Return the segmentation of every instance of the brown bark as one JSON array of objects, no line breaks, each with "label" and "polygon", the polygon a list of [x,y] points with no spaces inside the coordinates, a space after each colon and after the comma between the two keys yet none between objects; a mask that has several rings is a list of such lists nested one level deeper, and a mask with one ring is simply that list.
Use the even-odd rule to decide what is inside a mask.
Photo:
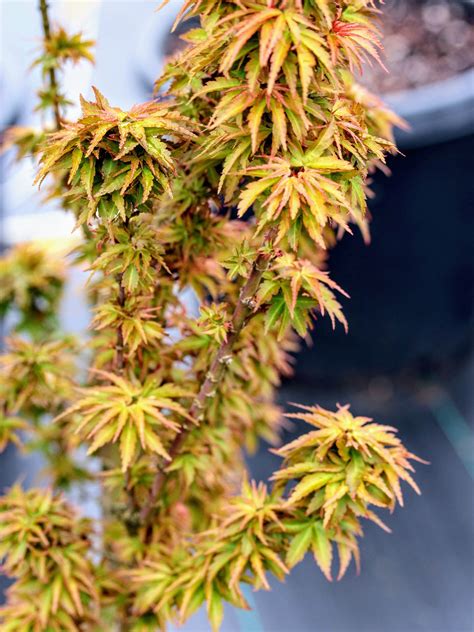
[{"label": "brown bark", "polygon": [[[116,353],[115,356],[115,362],[117,371],[120,375],[123,373],[125,364],[124,345],[124,341],[123,330],[121,326],[118,326],[117,337],[115,348]],[[117,302],[120,307],[123,308],[125,304],[125,291],[122,284],[123,280],[123,275],[121,274],[117,276],[117,280],[119,287],[117,299]]]},{"label": "brown bark", "polygon": [[[192,417],[201,422],[204,418],[207,401],[214,396],[218,384],[221,380],[225,372],[227,364],[232,360],[232,352],[235,344],[243,328],[253,312],[255,296],[263,275],[269,265],[270,255],[266,253],[258,255],[253,265],[248,278],[241,291],[230,325],[229,334],[226,340],[219,348],[214,358],[198,393],[189,411]],[[142,523],[146,523],[150,517],[166,478],[165,470],[161,469],[156,473],[148,501],[143,507],[140,516]],[[178,455],[192,427],[188,426],[177,435],[168,451],[172,460]],[[276,229],[271,229],[267,234],[265,243],[272,244],[276,236]]]}]

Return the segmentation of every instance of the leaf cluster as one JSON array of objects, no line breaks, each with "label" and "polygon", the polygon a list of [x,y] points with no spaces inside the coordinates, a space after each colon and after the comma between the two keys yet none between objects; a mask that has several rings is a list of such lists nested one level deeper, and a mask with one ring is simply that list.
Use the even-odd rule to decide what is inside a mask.
[{"label": "leaf cluster", "polygon": [[139,446],[145,452],[154,452],[168,461],[170,458],[156,429],[160,428],[175,434],[180,431],[180,423],[168,413],[193,421],[179,400],[191,396],[190,392],[173,384],[159,384],[156,380],[150,379],[143,384],[125,379],[114,374],[103,371],[96,371],[99,377],[112,384],[104,386],[94,386],[79,390],[80,399],[59,416],[57,420],[74,415],[79,415],[79,421],[75,432],[92,441],[87,453],[92,454],[106,444],[119,441],[122,468],[125,472],[137,455]]},{"label": "leaf cluster", "polygon": [[405,480],[417,493],[421,492],[410,474],[413,470],[410,460],[423,461],[405,449],[393,427],[374,423],[368,417],[353,417],[347,405],[334,412],[317,407],[299,406],[304,412],[287,414],[289,418],[302,420],[316,428],[277,450],[278,454],[284,457],[283,467],[272,476],[278,490],[290,486],[287,504],[295,513],[296,519],[284,524],[294,535],[288,552],[287,563],[291,566],[301,560],[308,549],[312,548],[317,562],[327,578],[331,579],[332,543],[337,545],[340,561],[339,579],[343,576],[352,557],[359,564],[359,552],[356,537],[362,534],[361,518],[369,519],[385,530],[391,531],[373,510],[371,506],[393,511],[397,502],[403,507],[403,499],[400,482]]},{"label": "leaf cluster", "polygon": [[65,278],[64,267],[61,257],[53,257],[47,251],[46,246],[27,244],[21,244],[14,247],[0,258],[0,319],[13,312],[17,320],[16,329],[34,335],[44,335],[53,331],[57,326],[56,316],[63,290]]},{"label": "leaf cluster", "polygon": [[64,28],[60,26],[51,32],[44,42],[44,48],[41,56],[34,60],[33,66],[40,66],[43,73],[47,73],[51,68],[60,69],[66,61],[75,64],[83,60],[94,63],[94,56],[91,50],[96,42],[85,39],[81,33],[68,34]]},{"label": "leaf cluster", "polygon": [[[67,172],[68,198],[71,203],[87,200],[87,207],[78,209],[78,224],[89,222],[95,215],[100,221],[111,222],[118,217],[124,221],[133,214],[137,207],[146,206],[151,194],[158,194],[169,188],[168,178],[176,170],[169,146],[169,142],[193,137],[185,118],[164,103],[152,102],[136,106],[128,113],[112,106],[98,90],[94,89],[96,100],[89,102],[82,98],[82,116],[76,123],[68,125],[48,139],[41,156],[41,168],[36,181],[41,182],[52,171]],[[163,140],[166,135],[169,139],[168,144]]]},{"label": "leaf cluster", "polygon": [[92,623],[98,599],[91,562],[88,558],[90,529],[89,523],[82,519],[78,520],[62,497],[43,490],[33,489],[25,492],[18,486],[14,486],[0,501],[0,556],[3,560],[3,571],[17,580],[8,591],[8,604],[1,609],[0,614],[5,622],[1,627],[7,631],[28,632],[35,630],[69,630],[78,632],[85,621]]},{"label": "leaf cluster", "polygon": [[265,330],[278,329],[278,340],[283,337],[290,324],[300,336],[305,336],[311,324],[311,312],[316,309],[323,315],[328,314],[334,329],[336,321],[341,322],[347,332],[348,325],[333,291],[337,291],[348,296],[335,282],[331,280],[328,273],[320,270],[309,261],[302,258],[298,259],[290,252],[275,259],[271,269],[265,274],[257,295],[257,304],[271,303],[266,315]]},{"label": "leaf cluster", "polygon": [[15,413],[20,411],[24,414],[34,416],[39,412],[53,412],[71,397],[74,384],[74,376],[76,371],[74,353],[76,346],[73,340],[67,337],[62,339],[37,343],[18,337],[12,337],[7,340],[7,352],[0,357],[0,367],[2,380],[0,384],[0,398],[8,409]]},{"label": "leaf cluster", "polygon": [[255,589],[269,589],[267,574],[272,574],[281,580],[311,550],[318,565],[328,580],[332,580],[333,548],[337,549],[339,557],[338,580],[343,577],[352,559],[360,567],[360,557],[357,538],[362,535],[361,518],[368,519],[389,530],[370,506],[393,510],[397,502],[403,504],[400,480],[404,481],[420,493],[410,474],[413,469],[409,460],[420,460],[404,448],[392,427],[377,424],[364,417],[353,417],[347,405],[333,412],[317,407],[300,407],[305,412],[288,414],[290,418],[303,420],[317,428],[275,451],[284,458],[282,466],[272,477],[276,484],[271,494],[263,483],[244,482],[240,495],[230,500],[212,529],[195,536],[190,544],[194,550],[193,554],[184,555],[183,551],[156,551],[143,566],[128,573],[135,588],[134,613],[143,617],[155,616],[155,625],[162,625],[169,619],[182,623],[205,602],[213,631],[219,629],[223,615],[223,602],[227,601],[239,607],[249,607],[241,590],[242,584],[250,584]]}]

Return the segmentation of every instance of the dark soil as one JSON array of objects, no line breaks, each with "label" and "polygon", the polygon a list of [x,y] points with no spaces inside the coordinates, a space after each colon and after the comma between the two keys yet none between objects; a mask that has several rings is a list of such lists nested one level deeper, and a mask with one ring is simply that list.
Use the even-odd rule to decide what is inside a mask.
[{"label": "dark soil", "polygon": [[435,0],[422,1],[404,0],[387,0],[382,7],[381,26],[384,49],[384,61],[389,73],[377,64],[371,66],[365,65],[362,80],[373,92],[380,94],[416,87],[445,79],[474,66],[474,6],[457,1]]}]

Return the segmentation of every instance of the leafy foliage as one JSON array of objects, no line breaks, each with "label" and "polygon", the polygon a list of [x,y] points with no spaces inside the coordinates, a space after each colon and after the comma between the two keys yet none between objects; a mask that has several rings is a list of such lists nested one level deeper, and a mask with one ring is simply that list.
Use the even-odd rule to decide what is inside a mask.
[{"label": "leafy foliage", "polygon": [[[249,183],[240,196],[239,211],[241,216],[251,205],[255,205],[259,212],[259,228],[263,229],[274,221],[279,219],[279,239],[290,232],[297,234],[291,239],[295,245],[302,226],[319,246],[325,248],[323,229],[329,221],[347,231],[351,205],[341,190],[341,185],[335,178],[335,173],[353,173],[353,166],[348,162],[337,158],[319,157],[313,159],[311,150],[303,154],[295,149],[293,155],[276,158],[268,158],[266,164],[248,167],[246,174],[258,179]],[[271,195],[266,194],[271,188]]]},{"label": "leafy foliage", "polygon": [[[284,416],[274,399],[282,376],[290,375],[299,337],[307,337],[321,315],[348,329],[339,299],[346,294],[326,271],[327,251],[356,225],[368,240],[367,178],[393,148],[392,127],[399,120],[353,80],[362,62],[379,62],[380,42],[375,20],[378,10],[367,0],[351,5],[328,1],[186,0],[180,16],[200,24],[184,35],[188,46],[173,59],[157,82],[164,94],[127,112],[112,106],[96,88],[92,101],[81,98],[82,114],[76,122],[63,120],[68,101],[59,88],[63,64],[92,59],[91,41],[50,26],[47,0],[39,0],[45,39],[37,61],[44,79],[38,106],[55,121],[40,131],[16,129],[7,134],[7,144],[16,146],[20,158],[30,153],[39,164],[37,182],[48,181],[48,194],[76,217],[80,239],[75,261],[89,270],[88,292],[93,312],[89,338],[84,346],[58,334],[55,318],[64,280],[64,265],[47,252],[23,245],[0,260],[0,308],[4,316],[16,313],[18,328],[1,360],[0,405],[0,450],[10,441],[43,452],[50,489],[24,491],[16,485],[0,501],[0,551],[6,572],[15,579],[1,612],[2,630],[26,632],[165,629],[169,623],[182,623],[205,603],[213,631],[221,625],[224,601],[248,609],[242,585],[268,589],[271,575],[282,580],[310,549],[323,574],[331,580],[336,549],[341,580],[353,558],[358,569],[363,518],[388,529],[376,511],[403,504],[401,480],[419,492],[412,476],[412,456],[390,428],[351,414],[347,405],[333,412],[310,406],[286,416],[309,423],[314,429],[275,451],[284,458],[267,485],[246,480],[244,453],[256,449],[261,439],[277,444]],[[80,488],[90,478],[101,484],[102,516],[94,538],[89,522],[77,517],[57,489]],[[94,456],[94,467],[78,460],[84,452]],[[89,363],[91,371],[76,371]]]},{"label": "leafy foliage", "polygon": [[3,570],[10,576],[18,578],[8,592],[9,602],[0,610],[5,622],[2,629],[25,632],[38,629],[50,630],[80,630],[83,622],[94,622],[94,610],[99,599],[95,585],[92,564],[88,558],[90,526],[87,521],[77,519],[62,498],[49,492],[34,489],[24,492],[19,486],[15,486],[0,501],[0,557],[4,559]]},{"label": "leafy foliage", "polygon": [[295,513],[302,516],[287,526],[295,534],[288,552],[287,561],[290,566],[301,560],[307,550],[312,548],[316,561],[325,575],[331,579],[332,543],[337,545],[340,561],[339,580],[344,574],[353,556],[359,566],[359,554],[356,537],[362,534],[360,517],[371,520],[387,531],[391,531],[370,507],[371,505],[393,511],[397,502],[403,506],[403,499],[400,481],[406,481],[417,493],[421,493],[409,472],[413,471],[410,460],[422,461],[404,448],[393,427],[371,423],[371,419],[364,417],[353,417],[348,406],[340,407],[335,413],[318,407],[299,406],[305,412],[288,414],[290,418],[302,420],[317,428],[277,450],[278,454],[284,457],[283,467],[272,476],[279,489],[290,483],[296,483],[291,489],[287,503]]},{"label": "leafy foliage", "polygon": [[21,439],[18,433],[19,431],[28,429],[28,425],[26,421],[18,417],[9,416],[5,414],[0,414],[0,453],[4,451],[8,444],[11,443],[21,446]]},{"label": "leafy foliage", "polygon": [[33,343],[18,337],[8,339],[8,352],[0,357],[0,368],[2,372],[2,383],[0,391],[9,409],[15,412],[20,410],[26,413],[41,409],[53,411],[65,400],[71,395],[75,370],[73,353],[74,345],[71,339],[66,339],[41,343]]},{"label": "leafy foliage", "polygon": [[272,270],[266,273],[257,295],[257,300],[259,304],[270,301],[270,307],[266,315],[266,331],[277,326],[279,340],[283,337],[290,323],[300,336],[304,336],[310,325],[309,317],[311,310],[317,308],[323,316],[327,312],[334,328],[336,319],[347,329],[347,322],[332,289],[348,296],[337,284],[330,279],[328,273],[319,270],[309,260],[297,259],[291,252],[275,259]]},{"label": "leafy foliage", "polygon": [[168,187],[167,176],[176,169],[170,151],[161,138],[166,134],[174,138],[192,138],[192,134],[185,125],[185,120],[180,114],[169,109],[166,105],[152,102],[135,107],[129,112],[124,112],[117,108],[113,108],[98,90],[94,88],[96,102],[81,100],[83,115],[77,122],[51,136],[41,155],[41,168],[37,180],[42,181],[51,170],[63,170],[67,172],[68,196],[73,201],[88,198],[87,208],[80,213],[78,219],[79,224],[88,221],[95,215],[103,220],[118,217],[124,220],[131,215],[137,205],[145,205],[153,192],[158,193]]},{"label": "leafy foliage", "polygon": [[0,259],[0,317],[4,317],[9,312],[15,311],[18,321],[15,328],[19,331],[24,331],[34,335],[41,335],[54,330],[57,325],[56,317],[65,279],[64,270],[61,259],[49,256],[46,247],[29,244],[22,244],[15,247]]},{"label": "leafy foliage", "polygon": [[84,39],[81,33],[69,34],[61,26],[52,31],[44,43],[44,49],[43,54],[34,60],[34,66],[40,66],[45,73],[52,68],[61,69],[65,63],[70,61],[75,64],[82,60],[86,60],[92,63],[94,62],[94,56],[91,49],[94,45],[94,41]]},{"label": "leafy foliage", "polygon": [[180,424],[161,411],[168,410],[192,421],[185,408],[176,400],[191,395],[187,391],[172,384],[158,384],[152,379],[142,385],[138,383],[130,382],[111,373],[100,371],[99,375],[113,384],[109,386],[90,387],[81,391],[83,397],[75,404],[60,415],[57,419],[77,413],[81,420],[75,432],[81,433],[86,439],[94,439],[88,453],[94,452],[107,443],[120,440],[120,449],[123,472],[127,469],[136,455],[138,441],[143,451],[152,451],[169,460],[171,458],[165,449],[155,429],[161,427],[174,433],[179,432]]},{"label": "leafy foliage", "polygon": [[164,613],[181,621],[186,620],[205,600],[208,614],[213,630],[219,629],[223,614],[223,601],[228,601],[239,607],[249,608],[240,587],[242,581],[254,584],[255,588],[270,589],[264,571],[270,571],[282,580],[288,570],[274,550],[275,544],[272,537],[265,532],[271,524],[279,523],[278,514],[278,503],[268,495],[266,486],[244,483],[241,496],[231,501],[227,510],[228,516],[212,531],[204,532],[198,541],[196,555],[180,559],[151,561],[143,568],[130,573],[137,592],[134,608],[137,614],[143,614],[151,610],[160,622]]}]

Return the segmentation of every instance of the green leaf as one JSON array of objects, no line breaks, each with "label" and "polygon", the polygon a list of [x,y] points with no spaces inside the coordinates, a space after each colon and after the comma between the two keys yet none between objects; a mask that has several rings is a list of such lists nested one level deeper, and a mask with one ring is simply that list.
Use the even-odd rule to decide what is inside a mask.
[{"label": "green leaf", "polygon": [[312,550],[316,561],[328,581],[332,581],[331,571],[332,557],[332,545],[321,523],[317,523],[313,527]]},{"label": "green leaf", "polygon": [[174,168],[174,163],[171,154],[166,145],[166,144],[154,136],[149,135],[147,138],[148,150],[151,155],[161,164],[171,170],[175,169]]},{"label": "green leaf", "polygon": [[211,588],[211,591],[207,601],[207,610],[212,629],[213,632],[218,632],[222,622],[223,618],[223,606],[222,599],[215,588]]},{"label": "green leaf", "polygon": [[130,465],[135,455],[137,440],[137,434],[135,426],[131,421],[128,421],[125,426],[120,436],[120,449],[122,465],[122,471],[125,472]]},{"label": "green leaf", "polygon": [[213,92],[221,92],[227,89],[232,88],[239,87],[242,83],[237,79],[232,79],[221,77],[215,80],[207,82],[204,87],[197,92],[194,96],[194,98]]},{"label": "green leaf", "polygon": [[120,214],[121,219],[124,221],[126,220],[126,210],[124,201],[123,197],[119,191],[115,191],[112,195],[112,199]]},{"label": "green leaf", "polygon": [[307,475],[297,484],[292,493],[289,500],[289,503],[295,503],[306,496],[328,484],[333,478],[335,474],[319,472],[318,473]]},{"label": "green leaf", "polygon": [[225,178],[229,173],[235,164],[238,160],[250,146],[250,142],[247,138],[237,143],[235,147],[230,152],[227,156],[224,162],[218,188],[218,192],[220,192],[224,183]]},{"label": "green leaf", "polygon": [[260,126],[262,117],[266,107],[266,102],[264,98],[260,98],[252,106],[248,115],[248,123],[251,135],[252,147],[252,152],[255,153],[257,149],[258,145],[258,137],[260,130]]},{"label": "green leaf", "polygon": [[265,316],[265,333],[276,327],[282,320],[285,312],[287,308],[283,296],[280,295],[272,299],[271,305]]},{"label": "green leaf", "polygon": [[342,579],[351,561],[353,553],[351,547],[346,544],[340,541],[337,545],[339,558],[339,572],[337,578],[338,581]]},{"label": "green leaf", "polygon": [[165,449],[161,441],[157,435],[153,432],[151,428],[145,426],[144,431],[144,438],[147,448],[148,449],[158,454],[167,460],[171,460],[169,453]]},{"label": "green leaf", "polygon": [[242,192],[240,196],[240,201],[238,207],[238,216],[242,217],[244,214],[264,191],[271,187],[278,182],[279,178],[264,178],[249,184]]},{"label": "green leaf", "polygon": [[122,284],[125,289],[130,293],[134,291],[137,287],[140,279],[139,274],[137,268],[135,264],[130,264],[127,268],[123,275]]},{"label": "green leaf", "polygon": [[287,146],[287,123],[284,108],[276,99],[271,99],[271,108],[273,125],[272,132],[272,153],[276,153],[276,152],[280,146],[286,150]]},{"label": "green leaf", "polygon": [[311,546],[313,534],[313,527],[312,523],[309,523],[294,536],[292,540],[286,556],[286,563],[291,568],[293,567],[303,559],[310,546]]},{"label": "green leaf", "polygon": [[303,161],[305,166],[314,169],[318,169],[331,172],[342,171],[351,171],[355,168],[350,162],[330,156],[323,156],[316,158],[304,156]]},{"label": "green leaf", "polygon": [[114,425],[108,425],[103,428],[96,434],[93,442],[88,449],[87,453],[88,455],[92,454],[107,443],[112,441],[115,434],[116,430]]},{"label": "green leaf", "polygon": [[108,178],[104,181],[97,194],[99,196],[103,196],[119,190],[121,189],[124,183],[128,173],[122,173],[110,179]]},{"label": "green leaf", "polygon": [[365,469],[365,463],[362,456],[357,450],[351,449],[350,453],[351,459],[346,468],[346,481],[352,496],[354,496],[362,480]]},{"label": "green leaf", "polygon": [[143,204],[146,202],[150,195],[153,185],[154,179],[154,175],[148,167],[144,166],[142,170],[141,181],[143,188],[143,196],[141,202]]},{"label": "green leaf", "polygon": [[72,184],[71,183],[78,170],[81,163],[83,156],[83,151],[79,148],[75,148],[72,153],[71,167],[69,176],[68,180],[68,184]]},{"label": "green leaf", "polygon": [[219,104],[210,123],[210,128],[212,129],[218,127],[228,120],[236,117],[247,109],[252,102],[252,98],[248,93],[242,92],[235,93],[231,93],[227,100],[225,96]]},{"label": "green leaf", "polygon": [[92,196],[92,191],[95,174],[95,162],[91,157],[82,164],[80,173],[81,175],[81,182],[85,189],[89,198],[93,197]]},{"label": "green leaf", "polygon": [[101,125],[97,127],[90,142],[89,146],[85,155],[88,157],[91,155],[95,148],[101,141],[104,137],[106,133],[116,125],[116,121],[111,123],[106,123]]},{"label": "green leaf", "polygon": [[267,94],[271,95],[280,71],[287,57],[291,46],[291,40],[288,33],[285,30],[286,25],[284,16],[282,15],[275,21],[275,30],[279,29],[280,33],[274,33],[273,38],[277,43],[273,52],[267,87]]}]

